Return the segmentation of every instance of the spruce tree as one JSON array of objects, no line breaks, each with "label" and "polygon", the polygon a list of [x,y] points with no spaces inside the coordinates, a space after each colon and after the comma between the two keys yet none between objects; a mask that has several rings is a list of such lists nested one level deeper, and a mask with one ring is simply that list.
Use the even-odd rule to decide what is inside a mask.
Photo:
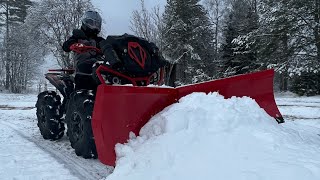
[{"label": "spruce tree", "polygon": [[0,10],[1,20],[0,25],[1,27],[5,27],[5,30],[4,31],[6,32],[5,36],[8,36],[9,30],[12,26],[23,23],[27,15],[27,10],[32,4],[33,3],[29,0],[21,0],[17,1],[13,0],[0,0]]},{"label": "spruce tree", "polygon": [[290,11],[287,6],[291,2],[280,1],[276,2],[272,0],[265,0],[261,2],[260,9],[261,15],[260,26],[256,34],[260,39],[260,43],[258,47],[259,52],[259,56],[261,64],[265,67],[271,67],[275,69],[279,75],[276,81],[279,86],[279,91],[287,91],[289,84],[289,71],[292,58],[295,53],[293,49],[294,49],[295,45],[294,41],[291,41],[292,35],[298,32],[295,27],[297,23],[295,18],[290,17]]},{"label": "spruce tree", "polygon": [[320,73],[308,72],[301,72],[303,73],[298,76],[296,76],[293,80],[292,86],[291,87],[291,91],[301,96],[305,95],[308,96],[313,96],[319,94],[320,94]]},{"label": "spruce tree", "polygon": [[[272,0],[265,0],[261,2],[260,8],[261,16],[259,31],[255,34],[260,37],[259,54],[262,63],[267,67],[275,68],[278,73],[280,78],[278,79],[281,91],[285,91],[288,90],[291,77],[294,77],[294,87],[298,88],[297,82],[300,82],[299,78],[301,78],[301,83],[306,76],[308,76],[310,80],[303,83],[304,88],[301,85],[301,90],[315,86],[312,85],[312,79],[316,78],[320,68],[320,30],[319,26],[320,20],[320,1],[296,0],[287,1],[283,0],[276,1]],[[307,85],[310,81],[311,85]],[[311,77],[312,72],[314,77]],[[301,75],[301,77],[296,77]]]},{"label": "spruce tree", "polygon": [[163,31],[165,45],[164,52],[167,57],[177,64],[177,78],[179,82],[183,84],[188,83],[202,81],[208,79],[208,74],[212,74],[212,69],[207,68],[211,63],[213,59],[213,32],[205,9],[200,3],[199,5],[200,0],[168,0],[165,8],[164,17],[164,21],[165,27]]},{"label": "spruce tree", "polygon": [[257,60],[257,53],[254,47],[255,43],[255,39],[249,39],[251,38],[250,34],[257,29],[258,25],[258,16],[255,7],[247,0],[236,0],[231,3],[231,9],[226,19],[226,25],[224,29],[224,35],[225,41],[222,46],[222,63],[221,68],[223,76],[227,76],[246,73],[254,71],[259,68],[259,64]]},{"label": "spruce tree", "polygon": [[[5,16],[6,17],[2,19],[8,20],[9,24],[22,23],[24,22],[25,18],[27,15],[27,10],[32,4],[33,3],[29,0],[21,0],[17,1],[13,0],[0,0],[0,2],[2,9],[1,14]],[[3,22],[2,24],[4,24]]]}]

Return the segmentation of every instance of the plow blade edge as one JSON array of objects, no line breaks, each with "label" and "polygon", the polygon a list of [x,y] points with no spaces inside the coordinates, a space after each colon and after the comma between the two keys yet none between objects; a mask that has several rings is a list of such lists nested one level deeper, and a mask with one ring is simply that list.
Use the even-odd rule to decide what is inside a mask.
[{"label": "plow blade edge", "polygon": [[276,119],[280,123],[284,121],[279,111],[274,98],[273,87],[274,70],[267,70],[259,72],[211,81],[175,88],[149,87],[117,86],[110,86],[103,84],[98,87],[95,103],[92,121],[92,126],[99,160],[106,165],[115,166],[116,156],[114,149],[117,143],[125,143],[129,138],[129,133],[132,132],[138,135],[140,130],[148,121],[151,117],[170,105],[177,102],[180,98],[194,92],[203,92],[207,93],[214,92],[218,92],[226,98],[234,96],[240,97],[247,96],[255,100],[268,114]]}]

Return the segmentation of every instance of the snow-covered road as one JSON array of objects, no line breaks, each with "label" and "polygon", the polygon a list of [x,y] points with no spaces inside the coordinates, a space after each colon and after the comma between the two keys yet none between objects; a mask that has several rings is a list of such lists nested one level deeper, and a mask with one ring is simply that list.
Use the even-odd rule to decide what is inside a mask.
[{"label": "snow-covered road", "polygon": [[[17,180],[34,179],[93,179],[102,179],[110,174],[113,169],[102,164],[97,160],[87,160],[76,156],[66,136],[57,141],[49,141],[43,140],[38,130],[34,106],[36,101],[36,95],[26,95],[0,94],[0,179],[4,180],[19,179]],[[286,127],[300,133],[303,139],[305,134],[320,134],[320,97],[294,97],[291,95],[281,95],[276,98],[280,110],[287,121]],[[313,138],[308,144],[314,143],[318,148],[317,141],[320,145],[320,135],[319,139]],[[320,167],[314,166],[314,171],[320,170]],[[304,140],[309,142],[309,139]]]},{"label": "snow-covered road", "polygon": [[36,95],[26,95],[4,94],[0,94],[0,179],[5,180],[18,179],[16,180],[35,179],[84,179],[93,180],[100,179],[107,176],[111,172],[111,168],[104,165],[97,160],[89,160],[81,158],[76,155],[71,147],[67,137],[65,135],[61,140],[55,141],[48,141],[43,139],[39,132],[37,125],[37,121],[35,113],[36,109],[34,108],[37,97]]},{"label": "snow-covered road", "polygon": [[63,177],[63,179],[79,179],[72,175],[71,175],[70,171],[64,167],[63,163],[59,162],[60,159],[56,159],[47,152],[41,149],[28,137],[24,135],[18,130],[15,129],[13,125],[8,122],[0,122],[0,158],[1,162],[0,169],[0,179],[31,179],[35,180],[48,179],[54,179],[57,177]]},{"label": "snow-covered road", "polygon": [[276,98],[277,104],[283,115],[286,120],[320,120],[320,98],[319,96],[315,97],[308,97],[294,98],[291,96],[281,96]]}]

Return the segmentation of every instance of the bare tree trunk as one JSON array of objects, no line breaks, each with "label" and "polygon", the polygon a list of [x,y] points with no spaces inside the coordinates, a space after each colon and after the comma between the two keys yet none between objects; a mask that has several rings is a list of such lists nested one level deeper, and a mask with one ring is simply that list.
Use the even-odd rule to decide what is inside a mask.
[{"label": "bare tree trunk", "polygon": [[220,19],[219,14],[219,5],[218,0],[214,0],[216,1],[216,19],[215,17],[216,21],[215,34],[215,48],[214,46],[215,50],[214,49],[215,53],[215,60],[217,60],[218,56],[218,48],[219,42],[218,38],[219,32]]},{"label": "bare tree trunk", "polygon": [[220,41],[219,36],[221,29],[221,19],[223,16],[223,12],[222,10],[224,1],[220,0],[206,0],[205,3],[209,13],[209,17],[213,27],[214,25],[214,53],[215,55],[214,60],[216,61],[218,58],[219,50],[218,46],[219,48]]},{"label": "bare tree trunk", "polygon": [[170,64],[172,63],[168,64],[169,65],[165,66],[165,84],[172,87],[176,87],[175,80],[176,82],[176,68],[177,64]]},{"label": "bare tree trunk", "polygon": [[[280,91],[288,91],[288,83],[289,77],[288,73],[289,63],[289,57],[285,54],[284,56],[286,64],[285,70],[281,73],[280,78]],[[282,38],[282,43],[284,48],[284,52],[288,52],[289,51],[288,42],[288,37],[287,33],[282,33],[284,34]]]},{"label": "bare tree trunk", "polygon": [[29,68],[28,63],[29,65],[29,59],[27,59],[24,65],[24,77],[23,82],[24,80],[24,86],[23,87],[25,91],[27,88],[28,81],[29,77],[28,72],[29,72]]},{"label": "bare tree trunk", "polygon": [[253,0],[254,12],[257,13],[258,13],[257,8],[258,8],[257,5],[257,0]]},{"label": "bare tree trunk", "polygon": [[315,8],[314,6],[315,10],[314,13],[315,23],[316,21],[314,31],[315,40],[317,49],[317,62],[320,63],[320,33],[319,35],[320,31],[320,25],[319,27],[320,19],[320,0],[315,0]]},{"label": "bare tree trunk", "polygon": [[8,2],[7,0],[5,6],[6,10],[6,14],[5,12],[6,20],[6,36],[5,40],[6,52],[6,60],[5,60],[6,62],[5,67],[6,71],[5,84],[5,88],[8,90],[10,86],[9,87],[10,83],[10,68],[9,64],[10,60],[9,54],[9,50],[8,46],[9,42],[9,7]]},{"label": "bare tree trunk", "polygon": [[288,91],[288,77],[287,72],[284,72],[280,74],[280,91],[284,92],[287,91]]}]

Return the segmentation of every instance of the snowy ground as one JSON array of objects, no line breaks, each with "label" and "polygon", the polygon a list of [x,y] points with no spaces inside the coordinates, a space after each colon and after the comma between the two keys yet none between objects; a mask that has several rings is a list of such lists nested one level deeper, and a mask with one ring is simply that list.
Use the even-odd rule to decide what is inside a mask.
[{"label": "snowy ground", "polygon": [[36,95],[24,95],[0,94],[0,180],[23,180],[28,179],[32,180],[57,179],[61,180],[68,179],[83,179],[94,180],[103,178],[110,174],[111,169],[102,164],[97,160],[87,160],[76,156],[66,136],[57,142],[43,140],[38,130],[36,117],[35,115],[36,111],[34,107],[37,97]]},{"label": "snowy ground", "polygon": [[[97,160],[87,160],[77,157],[70,146],[67,136],[56,142],[43,140],[37,128],[34,105],[36,101],[36,95],[22,95],[0,94],[0,179],[105,179],[128,179],[132,180],[153,179],[252,179],[260,180],[265,179],[298,179],[320,179],[320,127],[320,97],[295,97],[289,94],[278,95],[276,99],[280,110],[288,122],[280,126],[272,121],[249,99],[236,99],[225,101],[217,95],[207,96],[196,94],[183,99],[180,104],[171,106],[154,118],[143,130],[140,137],[132,139],[129,144],[117,146],[117,153],[120,158],[114,173],[110,176],[112,169],[103,165]],[[203,122],[196,119],[203,119]]]}]

